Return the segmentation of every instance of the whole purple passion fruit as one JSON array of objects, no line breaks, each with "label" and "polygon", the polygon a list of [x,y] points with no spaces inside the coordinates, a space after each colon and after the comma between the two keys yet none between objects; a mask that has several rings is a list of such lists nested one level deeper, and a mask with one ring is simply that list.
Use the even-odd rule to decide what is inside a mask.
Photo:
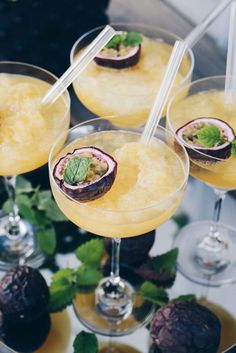
[{"label": "whole purple passion fruit", "polygon": [[139,62],[141,51],[141,47],[142,37],[139,33],[133,32],[118,32],[94,59],[97,65],[109,68],[118,69],[124,69],[135,65]]},{"label": "whole purple passion fruit", "polygon": [[99,198],[109,191],[115,179],[117,170],[117,163],[110,155],[95,147],[92,146],[88,147],[84,147],[76,149],[72,152],[61,158],[55,166],[53,172],[54,179],[61,189],[69,196],[75,200],[81,202],[88,202]]},{"label": "whole purple passion fruit", "polygon": [[19,266],[6,273],[0,282],[0,310],[2,314],[3,323],[13,323],[15,324],[32,322],[46,313],[49,302],[49,290],[45,280],[38,270],[32,268],[27,266]]},{"label": "whole purple passion fruit", "polygon": [[[141,236],[137,237],[124,238],[121,243],[120,254],[120,262],[129,265],[134,265],[139,264],[146,260],[148,258],[148,254],[152,247],[155,241],[155,231],[151,231],[147,233],[146,233]],[[109,238],[105,238],[105,247],[109,255],[111,255],[112,249],[112,240]]]},{"label": "whole purple passion fruit", "polygon": [[190,158],[199,160],[208,161],[208,162],[212,160],[211,157],[219,159],[226,159],[231,156],[231,152],[232,142],[235,138],[234,130],[227,123],[222,120],[216,118],[208,117],[200,117],[192,120],[178,129],[176,133],[180,140],[185,146]]},{"label": "whole purple passion fruit", "polygon": [[172,302],[160,308],[154,316],[151,325],[151,335],[158,352],[163,353],[217,353],[220,341],[221,327],[219,320],[215,314],[205,307],[194,302]]},{"label": "whole purple passion fruit", "polygon": [[18,352],[26,353],[30,353],[35,351],[41,347],[46,340],[48,336],[50,331],[51,324],[50,315],[46,314],[34,321],[26,324],[10,325],[3,327],[3,331],[2,338],[5,343],[11,348]]}]

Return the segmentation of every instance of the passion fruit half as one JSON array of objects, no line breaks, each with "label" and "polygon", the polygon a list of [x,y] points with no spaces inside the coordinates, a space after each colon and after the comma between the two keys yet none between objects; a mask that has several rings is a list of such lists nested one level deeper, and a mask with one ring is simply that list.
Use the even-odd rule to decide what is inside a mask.
[{"label": "passion fruit half", "polygon": [[61,189],[69,196],[75,200],[81,202],[88,202],[99,198],[109,191],[115,179],[117,171],[117,163],[110,155],[95,147],[92,146],[88,147],[84,147],[76,149],[72,152],[61,158],[55,166],[53,172],[54,179]]},{"label": "passion fruit half", "polygon": [[133,32],[118,32],[111,40],[94,59],[97,65],[109,68],[118,69],[124,69],[136,65],[139,61],[141,53],[141,47],[142,37],[139,33]]},{"label": "passion fruit half", "polygon": [[220,119],[211,117],[201,117],[192,120],[178,129],[176,132],[177,135],[180,140],[185,146],[190,158],[199,160],[208,161],[212,161],[211,157],[219,159],[226,159],[231,156],[231,152],[232,142],[235,138],[234,131],[231,126],[224,121]]}]

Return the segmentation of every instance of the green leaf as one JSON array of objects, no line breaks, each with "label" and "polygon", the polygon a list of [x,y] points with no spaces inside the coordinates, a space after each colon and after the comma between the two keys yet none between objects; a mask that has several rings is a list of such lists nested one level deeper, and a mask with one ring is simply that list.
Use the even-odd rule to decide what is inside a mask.
[{"label": "green leaf", "polygon": [[188,294],[184,295],[180,295],[180,296],[175,298],[171,300],[172,302],[181,301],[196,301],[196,296],[193,294]]},{"label": "green leaf", "polygon": [[126,37],[126,33],[120,33],[122,34],[117,34],[107,43],[106,48],[111,49],[112,49],[112,48],[117,50],[119,46],[119,45],[123,43]]},{"label": "green leaf", "polygon": [[159,273],[162,273],[167,271],[173,273],[171,274],[175,274],[176,272],[176,263],[178,255],[178,249],[176,248],[173,249],[163,254],[152,258],[152,265],[155,271]]},{"label": "green leaf", "polygon": [[33,189],[32,184],[28,180],[21,176],[17,176],[16,181],[16,192],[17,194],[24,193],[28,193],[34,191],[34,187]]},{"label": "green leaf", "polygon": [[89,169],[92,159],[91,157],[83,157],[79,158],[77,157],[74,157],[70,158],[64,171],[63,177],[64,181],[70,185],[74,185],[74,184],[82,182],[86,179]]},{"label": "green leaf", "polygon": [[22,203],[19,203],[21,204],[18,204],[19,210],[19,212],[22,217],[27,219],[32,225],[37,225],[37,220],[36,211],[30,206],[26,204]]},{"label": "green leaf", "polygon": [[53,200],[51,191],[49,190],[45,190],[38,193],[38,201],[37,208],[40,210],[45,211],[47,217],[52,221],[66,221],[68,220],[60,210],[55,201]]},{"label": "green leaf", "polygon": [[165,290],[158,287],[151,282],[149,281],[145,281],[140,288],[140,291],[146,300],[151,301],[151,302],[160,306],[165,305],[169,300],[167,292]]},{"label": "green leaf", "polygon": [[104,243],[103,239],[95,238],[83,244],[76,249],[75,253],[78,259],[85,264],[93,266],[98,267],[102,258],[104,251]]},{"label": "green leaf", "polygon": [[52,198],[52,194],[50,190],[43,190],[45,191],[40,191],[38,194],[38,200],[37,207],[39,210],[43,210],[43,211],[47,210],[48,206],[49,208],[48,204]]},{"label": "green leaf", "polygon": [[2,206],[3,211],[6,211],[4,212],[9,213],[10,212],[12,208],[12,204],[10,200],[9,199],[5,201]]},{"label": "green leaf", "polygon": [[135,46],[141,44],[143,39],[141,35],[139,34],[141,33],[133,32],[128,32],[124,41],[124,45],[127,46]]},{"label": "green leaf", "polygon": [[232,141],[231,143],[232,145],[231,150],[231,154],[235,159],[236,157],[236,139]]},{"label": "green leaf", "polygon": [[76,287],[74,283],[74,270],[69,268],[59,270],[54,276],[50,286],[49,288],[50,292],[50,303],[49,308],[50,312],[55,312],[60,311],[67,307],[67,306],[71,304],[76,294]]},{"label": "green leaf", "polygon": [[197,137],[200,143],[205,147],[206,147],[210,148],[215,146],[220,142],[222,141],[221,133],[219,128],[217,126],[208,124],[207,125],[203,127],[199,130],[197,132]]},{"label": "green leaf", "polygon": [[37,230],[37,239],[40,249],[45,253],[49,255],[51,255],[55,252],[56,246],[56,235],[55,230],[53,226],[49,227],[51,228],[44,228]]},{"label": "green leaf", "polygon": [[76,337],[73,343],[74,352],[72,353],[97,353],[98,351],[98,341],[96,336],[94,333],[90,333],[83,331],[81,331]]},{"label": "green leaf", "polygon": [[172,218],[175,222],[179,228],[181,228],[188,224],[189,222],[189,215],[186,213],[178,213],[180,214],[175,214]]},{"label": "green leaf", "polygon": [[102,276],[101,272],[95,268],[91,266],[87,265],[81,265],[76,272],[76,282],[78,286],[96,286],[99,281],[101,280]]}]

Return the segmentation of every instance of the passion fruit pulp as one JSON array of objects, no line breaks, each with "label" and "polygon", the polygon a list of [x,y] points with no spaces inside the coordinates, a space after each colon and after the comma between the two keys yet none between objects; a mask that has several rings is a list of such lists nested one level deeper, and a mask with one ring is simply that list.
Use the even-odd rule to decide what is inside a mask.
[{"label": "passion fruit pulp", "polygon": [[92,146],[88,147],[76,148],[74,151],[61,158],[55,166],[53,172],[54,179],[60,188],[69,196],[73,199],[80,202],[88,202],[99,198],[109,191],[115,179],[117,170],[117,163],[110,155],[95,147]]},{"label": "passion fruit pulp", "polygon": [[[179,128],[176,133],[180,140],[185,146],[190,158],[199,160],[208,161],[212,161],[211,157],[219,159],[226,159],[231,156],[231,152],[232,142],[235,138],[234,131],[231,126],[224,121],[220,119],[211,117],[202,117],[191,120],[187,123]],[[200,137],[204,137],[204,139]]]}]

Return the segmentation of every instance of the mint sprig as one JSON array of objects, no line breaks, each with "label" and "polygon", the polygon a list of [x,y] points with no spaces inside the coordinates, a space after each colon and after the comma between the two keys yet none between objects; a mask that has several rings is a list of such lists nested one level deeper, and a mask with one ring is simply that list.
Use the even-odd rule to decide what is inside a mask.
[{"label": "mint sprig", "polygon": [[106,48],[111,49],[119,50],[119,48],[121,45],[126,46],[135,46],[141,44],[143,39],[140,33],[136,32],[130,32],[124,33],[126,32],[118,34],[117,34],[110,40],[106,46]]},{"label": "mint sprig", "polygon": [[104,253],[104,243],[103,239],[96,238],[90,240],[83,244],[78,247],[75,252],[76,256],[79,260],[85,264],[90,265],[96,267],[98,267]]},{"label": "mint sprig", "polygon": [[[30,182],[26,179],[24,177],[18,176],[16,180],[16,202],[18,206],[20,216],[26,219],[34,226],[36,234],[37,239],[39,246],[44,253],[48,255],[52,255],[55,251],[56,247],[56,234],[54,226],[54,222],[68,221],[66,217],[62,213],[53,199],[52,194],[50,190],[45,190],[41,191],[39,186],[34,188]],[[2,208],[5,212],[9,213],[11,210],[11,204],[9,200],[8,200],[3,203]]]},{"label": "mint sprig", "polygon": [[79,158],[77,157],[73,157],[68,160],[68,161],[67,165],[64,171],[63,178],[66,183],[70,185],[75,185],[76,183],[80,183],[84,181],[86,178],[89,171],[90,166],[92,159],[91,157],[83,157]]},{"label": "mint sprig", "polygon": [[62,310],[68,305],[70,305],[76,294],[77,289],[75,283],[75,272],[73,269],[67,268],[66,269],[62,269],[57,272],[56,273],[53,278],[52,282],[49,288],[50,292],[50,301],[49,308],[50,312],[57,312]]},{"label": "mint sprig", "polygon": [[158,287],[151,282],[149,281],[145,281],[141,286],[139,290],[145,299],[159,306],[161,306],[167,304],[169,300],[167,292],[163,289]]},{"label": "mint sprig", "polygon": [[205,147],[206,147],[210,148],[215,146],[220,143],[223,143],[224,141],[222,138],[220,129],[216,126],[211,124],[207,124],[207,125],[198,130],[196,134],[199,142]]},{"label": "mint sprig", "polygon": [[232,141],[231,144],[231,153],[232,157],[236,158],[236,139]]},{"label": "mint sprig", "polygon": [[191,301],[189,302],[195,301],[197,300],[195,295],[193,294],[183,294],[185,295],[181,295],[171,300],[171,302],[184,301]]},{"label": "mint sprig", "polygon": [[152,261],[152,265],[155,271],[160,274],[168,271],[170,273],[173,275],[177,274],[176,273],[176,265],[178,254],[178,249],[176,248],[173,249],[165,253],[152,258],[151,261]]},{"label": "mint sprig", "polygon": [[91,287],[95,287],[102,278],[102,274],[99,268],[101,260],[104,250],[104,246],[103,239],[93,239],[79,246],[76,251],[76,255],[82,263],[80,266],[74,269],[69,268],[60,270],[55,274],[52,280],[50,287],[51,298],[50,305],[50,311],[53,312],[60,311],[70,305],[75,297],[77,291],[90,289]]},{"label": "mint sprig", "polygon": [[98,341],[96,336],[94,333],[90,333],[83,331],[81,331],[76,337],[73,343],[73,347],[74,349],[73,353],[97,353],[98,351]]}]

